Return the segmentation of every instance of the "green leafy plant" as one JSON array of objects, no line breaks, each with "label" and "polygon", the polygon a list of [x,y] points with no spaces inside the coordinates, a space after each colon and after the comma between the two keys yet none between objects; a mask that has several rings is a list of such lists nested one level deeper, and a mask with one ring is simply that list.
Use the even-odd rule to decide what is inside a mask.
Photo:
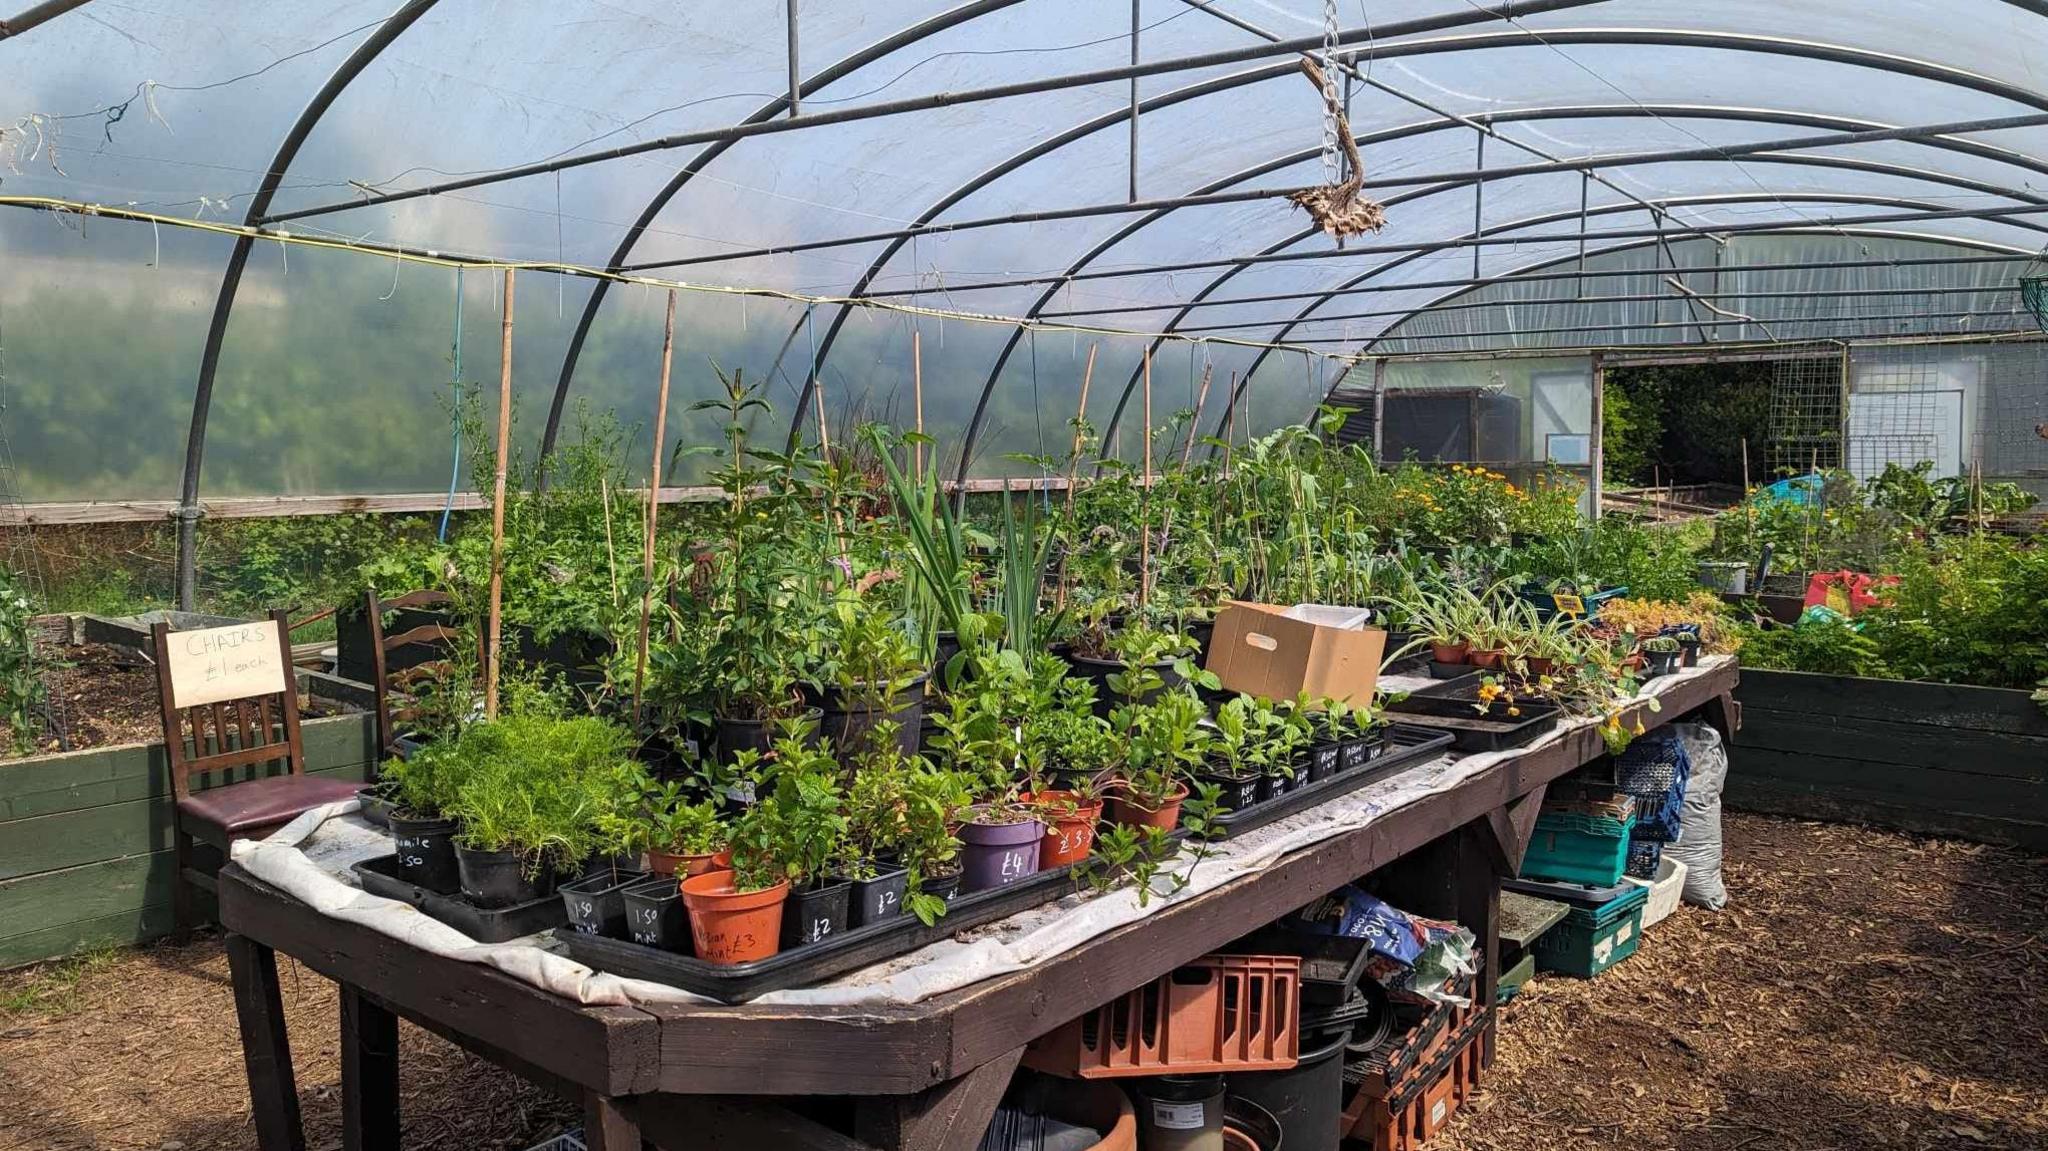
[{"label": "green leafy plant", "polygon": [[34,752],[43,726],[41,712],[46,696],[46,690],[36,655],[33,625],[34,608],[30,597],[11,575],[0,571],[0,715],[8,724],[17,754],[26,755]]}]

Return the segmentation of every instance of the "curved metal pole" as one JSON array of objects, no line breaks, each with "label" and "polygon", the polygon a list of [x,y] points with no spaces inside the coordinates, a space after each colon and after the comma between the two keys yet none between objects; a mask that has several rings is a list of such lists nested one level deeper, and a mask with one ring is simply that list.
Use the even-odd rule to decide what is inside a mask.
[{"label": "curved metal pole", "polygon": [[[2036,251],[1975,238],[1940,234],[1933,235],[1894,229],[1827,229],[1808,232],[1796,229],[1774,234],[1799,234],[1831,236],[1844,232],[1854,235],[1947,245],[2010,256],[2012,260],[2023,262],[2039,257]],[[1533,274],[1579,259],[1575,253],[1564,257],[1546,258],[1503,274],[1488,284],[1462,287],[1437,296],[1402,313],[1361,349],[1359,355],[1368,354],[1380,341],[1420,314],[1462,296],[1480,291],[1497,283],[1511,282],[1516,277]],[[1589,258],[1650,246],[1653,242],[1636,241],[1625,245],[1614,245],[1587,253]],[[1601,271],[1589,270],[1586,275],[1597,276]],[[1457,338],[1453,333],[1442,338]]]},{"label": "curved metal pole", "polygon": [[[182,610],[193,610],[196,579],[196,523],[199,516],[198,497],[206,427],[225,330],[254,239],[246,233],[236,237],[208,329],[194,395],[180,494],[177,599]],[[439,0],[408,0],[349,54],[311,99],[283,139],[245,213],[245,226],[253,227],[266,212],[291,163],[320,119],[347,87],[376,57]]]},{"label": "curved metal pole", "polygon": [[[832,63],[802,82],[797,97],[807,96],[876,61],[938,33],[991,12],[1013,6],[1023,0],[973,0],[920,22]],[[555,445],[567,395],[584,343],[612,282],[599,279],[588,298],[569,341],[544,428],[540,451],[543,468]],[[606,263],[607,270],[617,270],[628,258],[644,233],[669,202],[711,162],[739,142],[734,138],[715,142],[693,157],[648,202]],[[787,94],[764,104],[740,123],[747,124],[772,120],[789,109],[792,99]]]},{"label": "curved metal pole", "polygon": [[[1788,201],[1845,203],[1881,201],[1890,206],[1913,206],[1939,211],[1939,206],[1887,197],[1853,198],[1847,194],[1752,193],[1733,196],[1676,198],[1659,201],[1667,207],[1683,207],[1697,204]],[[1271,338],[1278,344],[1340,290],[1352,288],[1386,271],[1423,257],[1428,252],[1413,252],[1367,269],[1308,303]],[[1482,234],[1510,231],[1579,216],[1576,210],[1510,221],[1481,230]],[[1214,434],[1220,434],[1235,405],[1270,350],[1266,348],[1255,358],[1220,416]],[[1592,255],[1656,246],[1661,241],[1652,239],[1598,249]],[[1602,206],[1589,211],[1586,215],[1602,215],[1643,211],[1634,204]],[[1848,228],[1830,228],[1817,233],[1825,235],[1850,234],[1880,235],[1883,231]],[[1575,254],[1515,270],[1511,275],[1526,273],[1579,257]],[[1378,341],[1377,336],[1359,349],[1358,355],[1368,354]],[[1390,332],[1413,315],[1382,328],[1380,335]],[[1437,298],[1433,303],[1456,297],[1468,287]],[[1760,235],[1796,233],[1796,228],[1776,233],[1754,233]],[[1951,241],[1960,245],[1967,243],[1959,237]]]},{"label": "curved metal pole", "polygon": [[[2045,200],[2022,190],[1928,170],[1840,156],[1785,155],[1755,156],[1751,161],[1867,171],[1959,187],[2026,202],[2041,203]],[[1008,338],[985,382],[964,437],[962,459],[955,478],[964,482],[994,385],[1022,339],[1025,328],[1021,323]],[[1311,159],[1320,154],[1320,148],[1305,148],[1261,163],[1195,189],[1191,196],[1207,195]],[[1127,238],[1179,209],[1158,208],[1124,225],[1070,263],[1065,274],[1075,274]],[[1881,128],[1873,122],[1781,112],[1752,115],[1729,109],[1720,118],[1742,121],[1757,120],[1822,127]],[[1361,145],[1462,127],[1457,120],[1442,119],[1355,136]],[[1065,284],[1057,282],[1048,285],[1021,319],[1034,321]],[[1561,109],[1528,109],[1509,114],[1519,119],[1556,119]],[[2048,163],[2014,153],[2013,163],[2048,175]],[[1433,187],[1428,193],[1470,187],[1479,180],[1475,177]],[[1609,106],[1640,115],[1653,115],[1642,105]],[[1586,118],[1608,114],[1609,108],[1594,107],[1582,113]],[[2044,231],[2048,229],[2028,222],[2021,225]],[[1250,323],[1232,327],[1249,328],[1267,325]],[[1653,210],[1639,203],[1636,210]],[[1117,416],[1124,407],[1120,396]]]}]

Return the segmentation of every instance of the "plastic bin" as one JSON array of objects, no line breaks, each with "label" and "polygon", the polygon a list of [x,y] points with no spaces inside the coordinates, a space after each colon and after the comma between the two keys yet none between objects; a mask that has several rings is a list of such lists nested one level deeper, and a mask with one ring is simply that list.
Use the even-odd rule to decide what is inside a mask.
[{"label": "plastic bin", "polygon": [[1027,1045],[1025,1064],[1039,1071],[1090,1078],[1201,1074],[1214,1072],[1291,1069],[1299,1055],[1299,956],[1210,955],[1103,1005]]},{"label": "plastic bin", "polygon": [[1621,883],[1628,855],[1629,834],[1635,822],[1633,814],[1626,820],[1576,813],[1545,810],[1539,814],[1520,872],[1526,878],[1606,887]]},{"label": "plastic bin", "polygon": [[1647,889],[1649,893],[1642,916],[1641,927],[1645,931],[1673,913],[1681,901],[1687,870],[1686,863],[1668,856],[1661,858],[1654,881],[1625,876],[1625,882]]},{"label": "plastic bin", "polygon": [[1631,885],[1629,892],[1600,904],[1576,903],[1562,922],[1537,939],[1533,947],[1539,970],[1593,978],[1634,953],[1640,940],[1643,911],[1648,902],[1649,888]]},{"label": "plastic bin", "polygon": [[1341,1120],[1355,1146],[1369,1146],[1375,1151],[1414,1151],[1434,1139],[1480,1088],[1485,1059],[1486,1013],[1481,1011],[1453,1036],[1452,1041],[1409,1079],[1385,1092],[1369,1084],[1362,1085],[1348,1103]]}]

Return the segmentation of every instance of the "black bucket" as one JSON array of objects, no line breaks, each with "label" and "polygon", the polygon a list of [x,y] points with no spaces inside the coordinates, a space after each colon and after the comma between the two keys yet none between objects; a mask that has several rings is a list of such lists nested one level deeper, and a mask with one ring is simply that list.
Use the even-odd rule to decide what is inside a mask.
[{"label": "black bucket", "polygon": [[1284,1151],[1284,1136],[1277,1119],[1260,1105],[1236,1096],[1228,1096],[1225,1102],[1225,1124],[1227,1129],[1236,1131],[1249,1140],[1258,1151]]},{"label": "black bucket", "polygon": [[[754,750],[764,755],[770,751],[774,742],[781,734],[782,721],[734,719],[720,716],[714,718],[718,756],[721,762],[730,763],[739,750]],[[814,707],[809,709],[807,717],[810,721],[811,740],[815,742],[818,723],[822,716],[820,709]]]},{"label": "black bucket", "polygon": [[549,896],[555,891],[556,875],[545,864],[537,874],[529,878],[525,858],[514,852],[476,851],[457,845],[455,849],[462,897],[474,906],[489,909],[505,908],[527,903]]},{"label": "black bucket", "polygon": [[850,699],[838,688],[820,693],[822,735],[834,752],[843,756],[861,752],[873,728],[885,719],[896,724],[896,744],[904,756],[916,755],[922,747],[926,676],[919,676],[915,682],[877,708],[860,699]]},{"label": "black bucket", "polygon": [[390,817],[390,828],[395,839],[400,875],[407,881],[436,894],[454,894],[461,886],[453,839],[458,826],[452,819],[417,819],[402,815],[394,810]]},{"label": "black bucket", "polygon": [[1338,1151],[1342,1134],[1344,1053],[1351,1034],[1349,1026],[1311,1031],[1311,1020],[1304,1018],[1300,1056],[1296,1067],[1285,1071],[1231,1073],[1228,1077],[1230,1093],[1261,1107],[1277,1121],[1287,1151]]}]

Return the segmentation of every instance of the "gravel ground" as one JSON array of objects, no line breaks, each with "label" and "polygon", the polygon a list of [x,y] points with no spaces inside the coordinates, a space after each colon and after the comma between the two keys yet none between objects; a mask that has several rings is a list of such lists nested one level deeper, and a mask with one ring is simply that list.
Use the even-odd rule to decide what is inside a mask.
[{"label": "gravel ground", "polygon": [[[1499,1056],[1484,1090],[1436,1143],[1447,1151],[1535,1151],[1611,1147],[1705,1151],[2048,1148],[2048,859],[1977,846],[1835,826],[1734,815],[1729,821],[1731,907],[1718,914],[1686,908],[1649,933],[1639,954],[1594,982],[1544,977],[1502,1013]],[[104,954],[84,961],[0,974],[0,1148],[45,1151],[192,1151],[254,1148],[224,957],[217,940]],[[570,1108],[408,1024],[402,1033],[407,1150],[525,1148],[575,1119]],[[339,1147],[336,994],[330,983],[284,961],[284,993],[311,1149]]]}]

